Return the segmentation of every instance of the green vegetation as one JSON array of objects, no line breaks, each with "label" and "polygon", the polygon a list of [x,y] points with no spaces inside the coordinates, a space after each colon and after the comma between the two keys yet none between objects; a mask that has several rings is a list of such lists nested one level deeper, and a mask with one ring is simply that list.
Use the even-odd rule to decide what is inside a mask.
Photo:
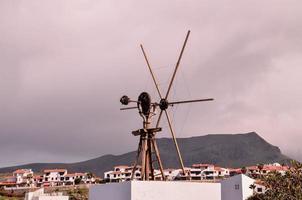
[{"label": "green vegetation", "polygon": [[67,195],[68,195],[70,200],[88,200],[88,189],[86,188],[75,188],[77,189],[72,189],[68,191],[67,190]]},{"label": "green vegetation", "polygon": [[0,200],[19,200],[22,198],[12,197],[0,196]]},{"label": "green vegetation", "polygon": [[292,161],[292,166],[289,171],[288,171],[283,175],[277,172],[273,172],[269,174],[266,176],[261,177],[261,179],[268,190],[263,194],[256,194],[248,199],[249,200],[302,200],[302,164],[296,161]]},{"label": "green vegetation", "polygon": [[76,178],[74,181],[75,185],[79,185],[82,181],[82,179],[80,178]]}]

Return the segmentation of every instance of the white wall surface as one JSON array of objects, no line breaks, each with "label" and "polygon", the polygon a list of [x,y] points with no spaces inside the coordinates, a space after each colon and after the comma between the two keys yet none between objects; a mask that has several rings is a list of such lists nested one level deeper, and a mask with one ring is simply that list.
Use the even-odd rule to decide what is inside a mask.
[{"label": "white wall surface", "polygon": [[67,196],[40,196],[35,199],[36,200],[69,200],[69,197]]},{"label": "white wall surface", "polygon": [[187,182],[183,182],[145,181],[130,181],[132,182],[114,183],[102,185],[95,185],[90,187],[89,192],[89,200],[198,200],[221,200],[221,190],[220,183],[207,183]]},{"label": "white wall surface", "polygon": [[250,186],[250,185],[254,184],[255,180],[246,176],[247,175],[243,175],[242,179],[242,183],[243,187],[242,185],[243,200],[245,200],[249,197],[253,195],[253,190],[249,188]]},{"label": "white wall surface", "polygon": [[69,196],[61,196],[63,195],[57,196],[53,196],[48,194],[44,194],[44,188],[41,188],[33,192],[30,192],[26,193],[25,198],[25,200],[68,200],[69,198]]},{"label": "white wall surface", "polygon": [[157,182],[151,181],[147,182],[147,181],[136,181],[132,183],[132,196],[131,200],[198,200],[221,200],[221,194],[220,183],[209,183],[187,182],[182,182],[170,181],[172,182],[156,181]]},{"label": "white wall surface", "polygon": [[[224,180],[221,183],[221,192],[222,200],[246,200],[249,196],[253,195],[253,190],[248,187],[254,183],[254,179],[252,179],[246,176],[247,175],[243,175],[239,174],[241,175],[237,175]],[[237,184],[237,189],[236,187]]]},{"label": "white wall surface", "polygon": [[89,200],[131,200],[131,182],[122,182],[120,183],[114,183],[99,185],[94,185],[90,186],[89,191]]}]

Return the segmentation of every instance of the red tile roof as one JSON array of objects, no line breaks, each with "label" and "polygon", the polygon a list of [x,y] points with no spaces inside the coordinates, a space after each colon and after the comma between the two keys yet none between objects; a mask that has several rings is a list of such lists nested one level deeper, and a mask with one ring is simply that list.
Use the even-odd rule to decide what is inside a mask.
[{"label": "red tile roof", "polygon": [[13,172],[15,174],[22,174],[30,172],[30,170],[28,169],[18,169]]},{"label": "red tile roof", "polygon": [[73,174],[66,174],[66,177],[75,177],[77,175]]},{"label": "red tile roof", "polygon": [[212,164],[204,164],[200,163],[202,164],[193,164],[192,167],[202,167],[215,166]]},{"label": "red tile roof", "polygon": [[214,167],[214,170],[217,171],[225,171],[220,167]]},{"label": "red tile roof", "polygon": [[83,173],[75,173],[76,176],[85,176],[87,174]]}]

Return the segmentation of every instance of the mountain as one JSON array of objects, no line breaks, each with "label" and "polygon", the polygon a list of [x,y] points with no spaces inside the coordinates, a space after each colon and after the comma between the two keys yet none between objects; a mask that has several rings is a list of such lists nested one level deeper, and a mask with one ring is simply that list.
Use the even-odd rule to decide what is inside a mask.
[{"label": "mountain", "polygon": [[[251,165],[255,165],[259,163],[272,163],[276,162],[283,163],[289,163],[290,158],[282,154],[279,148],[268,143],[255,132],[251,132],[244,134],[233,134],[229,135],[223,134],[214,134],[202,136],[186,138],[177,138],[178,142],[185,166],[190,166],[195,163],[211,163],[225,167],[239,167]],[[81,162],[73,163],[35,163],[11,167],[1,168],[0,173],[11,172],[19,168],[30,168],[37,172],[47,168],[65,168],[72,172],[93,172],[99,176],[103,176],[103,172],[110,170],[117,165],[131,165],[135,159],[136,153],[135,151],[120,155],[106,155],[93,159]],[[167,168],[180,168],[175,149],[174,144],[171,138],[159,138],[157,142],[164,167]]]}]

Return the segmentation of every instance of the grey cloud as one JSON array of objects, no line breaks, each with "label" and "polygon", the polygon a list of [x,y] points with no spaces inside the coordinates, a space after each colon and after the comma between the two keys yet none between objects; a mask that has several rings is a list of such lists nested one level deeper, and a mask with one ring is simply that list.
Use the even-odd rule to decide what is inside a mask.
[{"label": "grey cloud", "polygon": [[[216,102],[173,107],[172,113],[178,135],[182,137],[211,133],[232,133],[256,130],[266,139],[298,158],[302,158],[300,145],[296,142],[301,130],[298,126],[302,114],[300,102],[302,95],[299,89],[301,56],[302,15],[300,11],[301,3],[297,1],[173,1],[169,2],[155,1],[150,2],[144,1],[45,1],[26,1],[0,1],[0,88],[1,92],[0,107],[0,166],[37,161],[54,161],[58,162],[83,160],[107,153],[121,153],[135,149],[137,140],[129,133],[142,125],[136,111],[120,112],[119,96],[126,94],[134,98],[143,90],[147,90],[156,98],[156,94],[138,45],[143,42],[163,91],[165,90],[187,29],[193,30],[171,95],[172,99],[207,97],[214,97]],[[165,130],[160,136],[169,136]]]}]

